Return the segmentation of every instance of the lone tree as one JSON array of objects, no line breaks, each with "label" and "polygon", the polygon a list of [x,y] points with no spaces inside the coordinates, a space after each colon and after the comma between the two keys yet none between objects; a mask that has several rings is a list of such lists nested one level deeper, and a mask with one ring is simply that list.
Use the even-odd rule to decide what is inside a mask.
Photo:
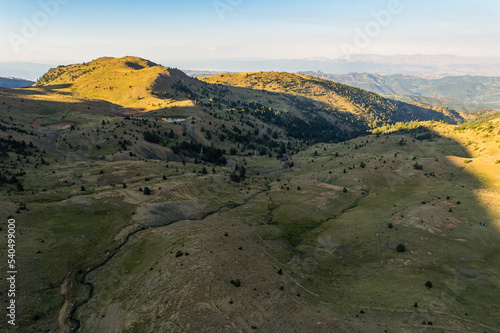
[{"label": "lone tree", "polygon": [[398,246],[397,244],[396,250],[397,252],[401,252],[401,253],[406,251],[405,245],[401,244],[399,244]]},{"label": "lone tree", "polygon": [[433,287],[433,285],[431,281],[427,281],[425,284],[426,287],[431,288]]},{"label": "lone tree", "polygon": [[147,187],[145,187],[143,193],[146,195],[150,195],[151,194],[151,190]]}]

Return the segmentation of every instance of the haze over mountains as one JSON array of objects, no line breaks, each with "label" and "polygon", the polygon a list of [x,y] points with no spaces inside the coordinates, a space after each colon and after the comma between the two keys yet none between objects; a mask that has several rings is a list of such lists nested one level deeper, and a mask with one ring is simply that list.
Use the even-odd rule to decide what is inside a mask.
[{"label": "haze over mountains", "polygon": [[500,58],[482,58],[462,57],[450,55],[395,55],[391,56],[383,55],[348,55],[336,59],[322,58],[290,59],[185,59],[172,60],[169,62],[180,68],[203,70],[240,72],[259,71],[285,71],[289,72],[318,71],[331,74],[359,72],[365,72],[387,74],[426,75],[437,76],[476,75],[489,76],[500,76]]},{"label": "haze over mountains", "polygon": [[13,77],[25,79],[32,81],[35,81],[52,67],[59,65],[59,64],[36,63],[34,62],[14,62],[0,62],[0,77]]},{"label": "haze over mountains", "polygon": [[[427,75],[436,76],[476,75],[485,76],[500,76],[500,58],[483,58],[463,57],[448,55],[348,55],[336,59],[322,58],[288,59],[261,59],[257,58],[247,59],[169,59],[156,59],[157,62],[183,69],[197,71],[236,72],[267,71],[283,71],[292,72],[315,71],[332,74],[357,72],[361,73],[365,72],[387,74]],[[8,76],[19,77],[32,80],[36,80],[50,68],[61,64],[40,64],[32,63],[0,62],[0,76]]]}]

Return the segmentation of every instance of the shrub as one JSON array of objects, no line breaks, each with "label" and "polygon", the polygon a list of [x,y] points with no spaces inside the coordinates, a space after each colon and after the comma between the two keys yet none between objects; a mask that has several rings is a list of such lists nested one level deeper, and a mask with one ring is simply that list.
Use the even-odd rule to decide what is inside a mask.
[{"label": "shrub", "polygon": [[231,280],[230,283],[232,284],[236,287],[240,287],[241,285],[241,281],[238,279],[234,280]]},{"label": "shrub", "polygon": [[143,193],[146,195],[150,195],[151,194],[151,190],[147,187],[145,187]]},{"label": "shrub", "polygon": [[399,244],[398,246],[397,244],[396,250],[397,252],[401,252],[401,253],[406,251],[405,245],[401,244]]},{"label": "shrub", "polygon": [[433,285],[431,281],[427,281],[425,284],[426,287],[431,288],[433,287]]}]

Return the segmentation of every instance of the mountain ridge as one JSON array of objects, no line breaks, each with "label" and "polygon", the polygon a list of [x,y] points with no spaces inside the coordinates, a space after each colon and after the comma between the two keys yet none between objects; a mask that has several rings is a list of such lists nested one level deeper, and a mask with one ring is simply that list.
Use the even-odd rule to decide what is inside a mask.
[{"label": "mountain ridge", "polygon": [[7,88],[24,88],[32,85],[36,82],[32,81],[13,77],[0,77],[0,87]]},{"label": "mountain ridge", "polygon": [[[252,73],[222,74],[200,79],[206,82],[215,83],[247,88],[260,89],[276,92],[292,92],[300,96],[307,97],[318,102],[330,103],[333,108],[337,110],[350,112],[363,118],[373,128],[381,125],[384,120],[394,123],[400,121],[412,121],[422,117],[420,120],[444,120],[452,123],[463,120],[463,116],[452,110],[446,110],[441,119],[432,119],[425,107],[413,108],[405,103],[393,102],[377,95],[358,88],[336,83],[326,80],[316,79],[311,76],[302,74],[281,72],[256,72]],[[377,112],[386,113],[378,117]],[[366,108],[365,113],[362,108]]]},{"label": "mountain ridge", "polygon": [[354,86],[370,91],[381,94],[387,97],[405,101],[412,100],[429,103],[436,105],[440,104],[466,112],[483,110],[484,109],[500,109],[500,77],[486,76],[446,76],[442,77],[430,76],[416,76],[399,74],[387,75],[375,73],[327,74],[319,72],[302,72],[305,74]]},{"label": "mountain ridge", "polygon": [[[102,57],[87,63],[57,67],[46,73],[33,87],[43,89],[54,89],[60,92],[66,92],[81,98],[102,99],[129,109],[134,109],[140,112],[153,112],[166,113],[176,109],[192,110],[193,114],[203,114],[214,108],[214,100],[219,110],[235,110],[246,113],[263,121],[277,125],[289,133],[294,133],[295,137],[302,137],[300,128],[313,121],[319,127],[322,122],[330,128],[324,129],[326,137],[339,138],[348,135],[345,131],[359,134],[371,128],[401,121],[428,120],[442,120],[452,123],[463,122],[463,116],[451,110],[433,110],[429,107],[390,101],[379,96],[359,89],[300,74],[277,72],[264,73],[259,77],[257,73],[252,74],[257,83],[288,82],[290,89],[285,93],[285,86],[275,90],[257,89],[250,85],[213,84],[215,79],[248,76],[249,73],[227,74],[201,79],[191,78],[178,69],[162,66],[139,57],[126,57],[120,58]],[[289,94],[294,90],[305,89],[305,93]],[[251,112],[249,105],[260,112]]]}]

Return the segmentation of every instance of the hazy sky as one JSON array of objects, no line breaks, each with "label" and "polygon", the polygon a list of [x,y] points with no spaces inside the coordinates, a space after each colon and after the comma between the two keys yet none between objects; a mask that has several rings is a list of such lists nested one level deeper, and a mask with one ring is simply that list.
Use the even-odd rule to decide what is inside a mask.
[{"label": "hazy sky", "polygon": [[[10,1],[0,0],[0,61],[20,61],[62,63],[88,61],[104,55],[109,56],[136,55],[156,61],[173,59],[226,58],[293,58],[322,57],[335,58],[346,53],[407,54],[452,54],[466,56],[500,56],[500,0],[321,0],[317,1],[287,0],[169,0],[154,1],[102,0],[44,0],[36,1],[14,0]],[[378,22],[373,13],[379,13]]]}]

